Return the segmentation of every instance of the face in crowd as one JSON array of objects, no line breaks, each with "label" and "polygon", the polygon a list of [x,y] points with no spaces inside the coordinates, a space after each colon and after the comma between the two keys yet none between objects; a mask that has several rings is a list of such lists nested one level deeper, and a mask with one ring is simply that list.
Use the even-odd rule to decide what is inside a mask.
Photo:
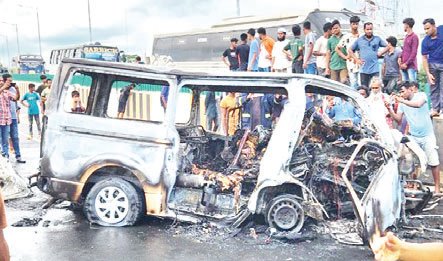
[{"label": "face in crowd", "polygon": [[372,39],[373,33],[373,25],[371,24],[367,24],[364,29],[365,35],[366,37],[370,39],[371,37]]},{"label": "face in crowd", "polygon": [[332,33],[337,36],[340,36],[341,32],[341,29],[339,24],[335,24],[332,28]]},{"label": "face in crowd", "polygon": [[436,31],[436,26],[431,24],[432,23],[426,23],[425,25],[424,23],[424,28],[425,32],[428,36],[432,36],[435,35]]}]

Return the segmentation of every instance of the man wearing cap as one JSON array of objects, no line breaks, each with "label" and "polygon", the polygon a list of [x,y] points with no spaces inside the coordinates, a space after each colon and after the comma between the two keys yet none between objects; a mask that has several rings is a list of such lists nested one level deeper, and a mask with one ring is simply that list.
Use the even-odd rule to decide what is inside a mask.
[{"label": "man wearing cap", "polygon": [[289,41],[286,37],[286,29],[284,28],[279,28],[277,32],[277,40],[274,45],[272,51],[272,60],[271,71],[276,72],[284,72],[284,73],[288,72],[288,69],[290,66],[291,57],[288,57],[288,56],[283,50],[285,46],[289,43]]}]

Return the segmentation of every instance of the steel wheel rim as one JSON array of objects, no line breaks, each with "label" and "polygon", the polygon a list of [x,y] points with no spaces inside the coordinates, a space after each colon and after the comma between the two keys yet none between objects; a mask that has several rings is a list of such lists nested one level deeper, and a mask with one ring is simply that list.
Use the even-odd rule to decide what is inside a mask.
[{"label": "steel wheel rim", "polygon": [[112,187],[106,187],[100,190],[96,197],[95,202],[95,210],[99,218],[103,221],[108,223],[113,224],[120,222],[125,219],[128,213],[129,206],[129,202],[126,194],[120,188],[111,186]]},{"label": "steel wheel rim", "polygon": [[272,225],[279,228],[283,230],[296,230],[296,231],[300,230],[304,220],[303,215],[304,215],[303,211],[300,206],[297,202],[290,200],[280,200],[273,205],[270,215]]}]

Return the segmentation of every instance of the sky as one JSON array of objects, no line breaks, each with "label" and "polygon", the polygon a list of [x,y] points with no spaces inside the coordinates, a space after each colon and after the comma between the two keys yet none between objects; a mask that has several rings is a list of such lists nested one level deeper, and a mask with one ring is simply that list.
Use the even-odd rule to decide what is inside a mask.
[{"label": "sky", "polygon": [[[114,46],[130,54],[146,55],[151,53],[153,34],[177,32],[200,28],[207,28],[225,18],[236,16],[236,0],[89,0],[90,6],[92,34],[92,41]],[[17,55],[17,40],[15,27],[17,23],[20,49],[21,53],[39,54],[37,16],[37,9],[39,17],[41,41],[43,57],[47,62],[51,49],[78,45],[89,42],[88,0],[0,0],[0,9],[2,13],[0,20],[9,24],[0,23],[0,62],[8,65],[7,46],[11,57]],[[240,15],[263,15],[318,8],[322,9],[335,10],[345,8],[352,10],[360,10],[362,0],[319,0],[315,1],[289,0],[240,0]],[[415,18],[417,22],[416,32],[423,33],[421,22],[425,17],[435,17],[437,24],[442,23],[438,18],[443,6],[443,2],[439,0],[407,0],[410,4],[400,7],[405,13]],[[385,0],[386,6],[389,1]]]}]

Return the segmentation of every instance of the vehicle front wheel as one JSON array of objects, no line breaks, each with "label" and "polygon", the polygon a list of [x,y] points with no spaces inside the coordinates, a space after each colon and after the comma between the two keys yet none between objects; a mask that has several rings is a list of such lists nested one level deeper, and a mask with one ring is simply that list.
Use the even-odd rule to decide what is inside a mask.
[{"label": "vehicle front wheel", "polygon": [[89,192],[84,203],[84,212],[87,218],[90,222],[98,224],[102,226],[130,226],[136,223],[140,218],[143,213],[143,203],[141,193],[137,192],[136,188],[129,182],[123,179],[116,177],[108,177],[96,183]]},{"label": "vehicle front wheel", "polygon": [[299,232],[304,224],[304,211],[301,205],[298,201],[297,198],[292,195],[288,194],[284,194],[276,197],[268,203],[266,214],[266,219],[268,223],[271,228],[275,228],[279,231],[288,231]]}]

